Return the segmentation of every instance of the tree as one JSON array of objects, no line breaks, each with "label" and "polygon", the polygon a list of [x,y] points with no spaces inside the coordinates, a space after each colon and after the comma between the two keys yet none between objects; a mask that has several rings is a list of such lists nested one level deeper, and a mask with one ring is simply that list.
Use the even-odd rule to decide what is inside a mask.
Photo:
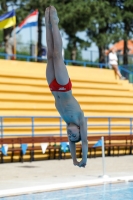
[{"label": "tree", "polygon": [[[38,56],[42,55],[41,54],[41,48],[42,32],[42,28],[41,30],[42,25],[45,25],[41,22],[43,21],[44,12],[47,6],[52,5],[56,7],[59,15],[60,21],[59,26],[60,24],[60,28],[64,30],[68,36],[68,38],[67,38],[69,42],[68,49],[70,50],[71,54],[71,59],[74,60],[76,59],[76,54],[78,46],[82,47],[91,45],[88,42],[83,40],[76,36],[76,33],[81,30],[84,30],[88,21],[88,17],[90,14],[90,10],[88,6],[88,2],[80,0],[78,2],[78,4],[76,0],[67,1],[69,0],[58,1],[60,0],[47,0],[41,1],[33,0],[35,1],[27,0],[23,0],[22,2],[23,6],[23,10],[25,10],[29,11],[32,9],[37,9],[39,10],[38,29]],[[21,9],[20,12],[22,12]]]},{"label": "tree", "polygon": [[[65,59],[67,60],[71,60],[71,52],[69,47],[69,43],[68,42],[67,48],[65,50]],[[82,61],[82,53],[80,48],[77,48],[76,56],[76,60]],[[72,64],[73,64],[73,63],[72,62]],[[76,65],[77,65],[77,64],[76,63]]]},{"label": "tree", "polygon": [[38,57],[41,57],[42,39],[42,26],[44,26],[43,20],[44,16],[44,12],[46,8],[47,7],[49,6],[51,1],[49,0],[33,0],[35,1],[31,0],[21,0],[19,4],[19,8],[17,10],[17,14],[18,22],[22,21],[25,17],[26,16],[32,11],[38,9],[39,13],[38,20]]},{"label": "tree", "polygon": [[124,41],[123,60],[123,63],[126,64],[128,64],[128,40],[132,38],[133,37],[132,33],[133,35],[133,4],[132,0],[117,0],[115,3],[115,4],[119,9],[121,16],[121,22],[120,22],[122,33],[122,38]]},{"label": "tree", "polygon": [[112,1],[110,0],[104,0],[106,1],[98,0],[93,0],[91,3],[91,8],[93,11],[93,16],[89,22],[88,26],[87,33],[88,36],[91,41],[95,42],[98,47],[99,51],[99,62],[101,63],[105,63],[105,50],[108,46],[111,43],[117,41],[120,37],[120,35],[118,33],[119,28],[117,22],[119,22],[120,18],[120,16],[117,9],[113,5]]},{"label": "tree", "polygon": [[0,31],[0,43],[4,42],[3,41],[3,33],[1,29]]},{"label": "tree", "polygon": [[95,42],[99,49],[99,62],[105,62],[104,57],[104,50],[110,43],[114,43],[122,39],[124,40],[124,51],[123,62],[124,64],[128,64],[128,52],[127,41],[132,37],[133,27],[133,7],[132,0],[115,0],[117,1],[107,0],[104,1],[100,0],[92,0],[91,8],[93,9],[93,17],[89,24],[87,32],[89,38],[94,42]]},{"label": "tree", "polygon": [[0,52],[4,52],[3,37],[3,32],[4,31],[0,30]]},{"label": "tree", "polygon": [[56,8],[57,9],[60,20],[59,27],[60,25],[60,28],[64,30],[64,31],[67,35],[68,45],[67,49],[70,51],[71,59],[72,60],[76,60],[77,49],[80,47],[81,49],[84,47],[89,47],[90,45],[91,44],[87,41],[78,37],[77,34],[80,31],[82,31],[86,29],[89,19],[91,16],[91,10],[89,4],[90,6],[90,0],[85,1],[81,0],[72,0],[64,0],[62,1],[58,0],[55,0],[51,1]]}]

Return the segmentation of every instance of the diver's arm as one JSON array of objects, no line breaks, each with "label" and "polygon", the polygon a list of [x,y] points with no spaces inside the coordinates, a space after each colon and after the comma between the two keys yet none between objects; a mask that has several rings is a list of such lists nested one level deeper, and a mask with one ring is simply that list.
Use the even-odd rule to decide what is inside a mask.
[{"label": "diver's arm", "polygon": [[69,142],[71,155],[73,160],[73,164],[76,165],[78,165],[79,162],[77,161],[76,152],[76,147],[75,143],[70,141],[68,137]]},{"label": "diver's arm", "polygon": [[80,167],[85,167],[85,166],[87,162],[88,147],[87,132],[87,122],[85,118],[84,119],[84,114],[82,113],[80,117],[80,130],[82,145],[82,159],[79,164]]}]

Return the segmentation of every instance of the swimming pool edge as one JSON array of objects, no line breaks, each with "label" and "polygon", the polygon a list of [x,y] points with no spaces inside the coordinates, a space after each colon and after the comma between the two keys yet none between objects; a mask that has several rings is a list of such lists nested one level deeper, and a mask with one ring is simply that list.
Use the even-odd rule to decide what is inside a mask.
[{"label": "swimming pool edge", "polygon": [[62,183],[54,184],[44,185],[28,187],[19,188],[11,189],[0,190],[0,198],[12,196],[24,195],[34,193],[38,193],[51,191],[67,189],[82,187],[98,185],[105,184],[125,182],[128,182],[133,180],[133,176],[123,176],[121,177],[109,177],[103,178],[103,177],[96,179],[92,180],[80,181],[72,182]]}]

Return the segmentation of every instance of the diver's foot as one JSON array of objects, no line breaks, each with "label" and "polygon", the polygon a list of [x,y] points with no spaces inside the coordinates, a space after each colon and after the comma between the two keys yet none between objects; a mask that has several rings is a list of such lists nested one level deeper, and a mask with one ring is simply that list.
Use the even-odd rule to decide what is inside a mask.
[{"label": "diver's foot", "polygon": [[59,18],[58,17],[57,12],[54,6],[50,6],[50,19],[52,26],[54,24],[58,25],[59,22]]},{"label": "diver's foot", "polygon": [[51,27],[50,18],[50,7],[47,7],[45,11],[45,23],[46,27]]}]

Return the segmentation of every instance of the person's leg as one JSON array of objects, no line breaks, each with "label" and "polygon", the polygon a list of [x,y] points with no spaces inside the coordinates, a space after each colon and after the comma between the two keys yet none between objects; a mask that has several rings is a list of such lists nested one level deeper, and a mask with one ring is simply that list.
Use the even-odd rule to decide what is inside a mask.
[{"label": "person's leg", "polygon": [[62,55],[62,41],[58,26],[59,19],[58,18],[56,10],[53,6],[50,6],[50,21],[52,25],[53,34],[54,50],[54,64],[55,76],[58,83],[62,85],[66,85],[69,81],[69,78],[66,66],[65,66]]},{"label": "person's leg", "polygon": [[48,84],[49,84],[55,79],[54,64],[53,59],[54,47],[53,40],[52,31],[52,27],[50,23],[50,7],[48,7],[47,9],[46,7],[45,16],[45,20],[46,30],[46,34],[47,50],[47,61],[46,76]]},{"label": "person's leg", "polygon": [[120,78],[121,80],[122,76],[119,70],[117,65],[113,65],[112,68],[114,69],[116,76],[117,74],[119,78]]}]

